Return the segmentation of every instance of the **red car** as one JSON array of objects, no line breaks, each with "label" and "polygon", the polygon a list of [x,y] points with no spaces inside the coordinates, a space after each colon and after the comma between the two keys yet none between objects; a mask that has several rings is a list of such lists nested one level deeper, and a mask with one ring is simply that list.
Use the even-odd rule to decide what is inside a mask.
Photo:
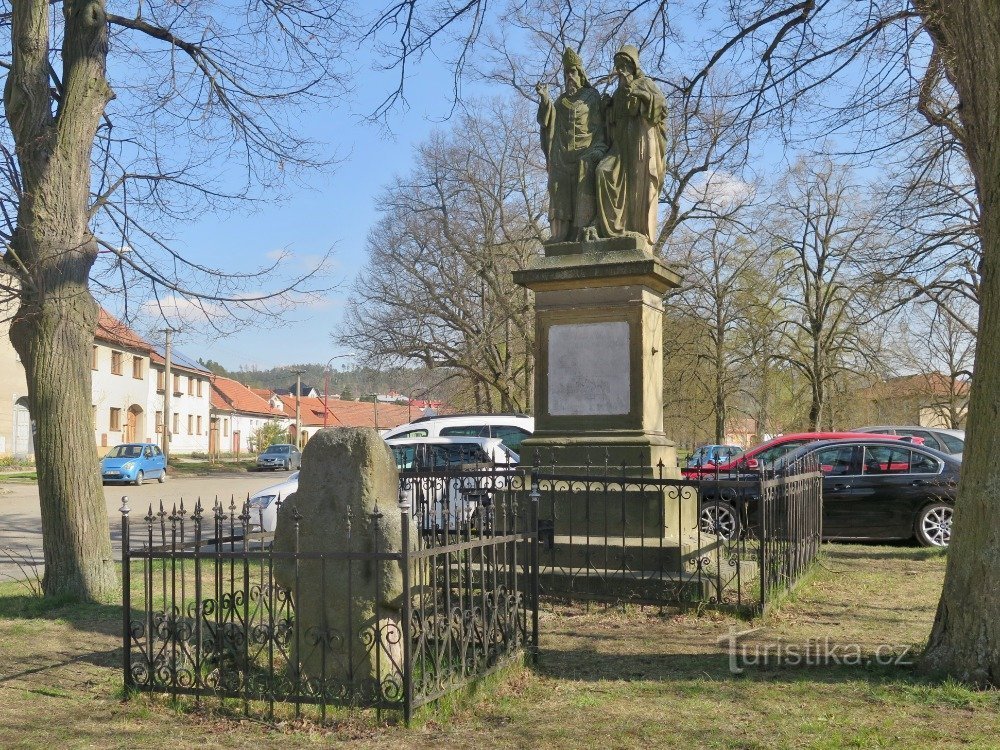
[{"label": "red car", "polygon": [[846,432],[810,432],[806,433],[792,433],[779,436],[732,458],[728,461],[717,465],[709,463],[699,466],[681,468],[682,474],[687,478],[695,479],[723,474],[739,474],[745,472],[754,472],[777,461],[787,453],[805,444],[819,440],[858,438],[874,438],[899,439],[904,438],[916,444],[923,444],[923,439],[896,435],[877,435]]}]

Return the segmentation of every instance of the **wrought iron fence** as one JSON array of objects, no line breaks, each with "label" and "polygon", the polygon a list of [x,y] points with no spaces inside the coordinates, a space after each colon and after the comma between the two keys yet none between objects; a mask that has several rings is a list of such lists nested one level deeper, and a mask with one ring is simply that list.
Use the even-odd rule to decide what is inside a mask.
[{"label": "wrought iron fence", "polygon": [[[260,508],[230,506],[150,508],[142,520],[132,520],[127,502],[122,506],[124,679],[127,687],[145,691],[238,701],[243,712],[274,717],[277,709],[301,715],[306,707],[324,721],[331,706],[399,711],[407,721],[414,710],[526,654],[538,658],[538,597],[681,607],[717,607],[755,614],[797,581],[817,555],[821,536],[821,475],[815,470],[748,480],[674,478],[661,464],[653,475],[640,476],[628,467],[585,466],[572,473],[551,467],[459,466],[403,470],[391,510],[377,510],[363,519],[347,519],[348,544],[341,550],[320,552],[300,545],[300,529],[306,523],[290,497],[277,522],[292,525],[290,546],[273,545]],[[391,549],[378,529],[398,520],[401,544]]]},{"label": "wrought iron fence", "polygon": [[661,463],[652,474],[643,475],[627,466],[585,465],[572,474],[558,468],[528,469],[539,491],[540,584],[543,594],[566,599],[630,603],[685,608],[710,606],[752,615],[764,611],[777,595],[793,586],[817,556],[821,538],[822,476],[810,467],[798,466],[779,476],[771,472],[749,477],[704,476],[699,479],[678,479]]},{"label": "wrought iron fence", "polygon": [[[526,655],[538,655],[536,509],[512,476],[490,484],[435,472],[411,472],[401,477],[400,504],[346,524],[351,541],[343,551],[320,552],[300,548],[300,525],[309,522],[294,510],[294,496],[281,516],[294,525],[291,549],[277,549],[248,505],[151,508],[141,521],[133,521],[126,501],[122,505],[124,679],[126,687],[151,692],[238,700],[244,713],[275,717],[276,704],[289,704],[297,717],[310,705],[320,720],[326,720],[329,706],[399,711],[408,722],[414,709]],[[402,543],[398,550],[382,547],[380,525],[393,521],[388,515],[398,513]]]}]

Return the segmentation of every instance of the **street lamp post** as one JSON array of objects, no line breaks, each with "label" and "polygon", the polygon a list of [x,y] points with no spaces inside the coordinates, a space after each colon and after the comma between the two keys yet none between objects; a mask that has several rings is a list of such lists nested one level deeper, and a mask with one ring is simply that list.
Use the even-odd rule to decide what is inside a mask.
[{"label": "street lamp post", "polygon": [[301,398],[301,377],[303,370],[295,370],[296,378],[296,389],[295,412],[295,432],[296,430],[295,443],[297,449],[301,450],[301,410],[300,406]]},{"label": "street lamp post", "polygon": [[378,395],[379,394],[375,393],[365,395],[366,399],[368,397],[372,398],[373,407],[374,415],[374,428],[378,431],[378,412],[377,408],[378,402]]},{"label": "street lamp post", "polygon": [[348,358],[355,356],[352,352],[332,356],[326,364],[324,372],[324,418],[323,427],[326,428],[328,423],[328,398],[330,374],[332,362],[336,359]]}]

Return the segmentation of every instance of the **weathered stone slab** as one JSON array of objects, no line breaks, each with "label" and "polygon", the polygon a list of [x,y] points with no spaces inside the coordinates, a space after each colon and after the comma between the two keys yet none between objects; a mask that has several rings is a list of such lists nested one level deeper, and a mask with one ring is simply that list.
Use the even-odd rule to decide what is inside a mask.
[{"label": "weathered stone slab", "polygon": [[553,325],[548,329],[549,343],[548,412],[552,415],[623,415],[629,413],[631,393],[628,364],[630,355],[629,324],[625,321]]},{"label": "weathered stone slab", "polygon": [[[275,582],[292,592],[298,638],[292,637],[290,664],[300,664],[302,679],[334,696],[389,695],[400,686],[403,665],[401,616],[403,585],[401,566],[394,560],[328,558],[298,560],[298,580],[293,559],[275,560]],[[399,552],[402,548],[402,527],[397,503],[398,473],[390,450],[374,429],[323,429],[311,438],[304,451],[298,489],[279,509],[273,547],[277,554],[296,550],[296,513],[302,516],[298,524],[298,549],[300,553],[374,553]]]}]

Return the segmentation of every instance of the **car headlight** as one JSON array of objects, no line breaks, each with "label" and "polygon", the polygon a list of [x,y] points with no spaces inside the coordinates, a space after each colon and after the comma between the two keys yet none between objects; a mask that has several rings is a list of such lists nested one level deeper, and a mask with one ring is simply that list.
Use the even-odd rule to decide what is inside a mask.
[{"label": "car headlight", "polygon": [[135,468],[136,464],[132,460],[122,465],[122,470],[126,471],[130,471]]},{"label": "car headlight", "polygon": [[275,495],[266,495],[262,496],[257,496],[250,498],[249,505],[256,508],[267,508],[274,502],[277,496]]}]

